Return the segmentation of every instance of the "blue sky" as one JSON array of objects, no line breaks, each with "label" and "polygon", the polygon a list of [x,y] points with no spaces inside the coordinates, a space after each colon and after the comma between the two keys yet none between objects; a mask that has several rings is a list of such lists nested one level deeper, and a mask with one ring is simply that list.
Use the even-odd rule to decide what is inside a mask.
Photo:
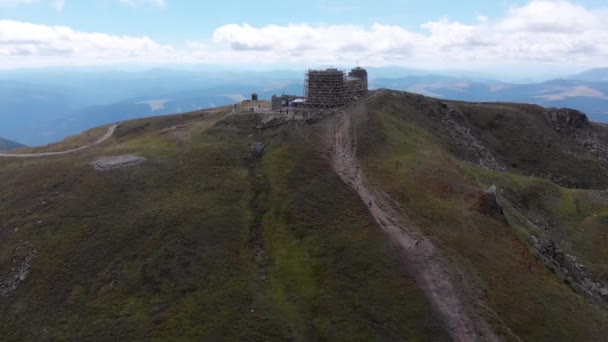
[{"label": "blue sky", "polygon": [[179,42],[185,39],[194,39],[211,35],[216,28],[225,24],[246,23],[257,26],[272,24],[283,25],[291,23],[330,24],[351,24],[370,25],[377,22],[387,24],[402,25],[416,31],[422,23],[443,17],[465,22],[474,20],[478,15],[497,16],[517,1],[468,1],[463,4],[452,1],[439,0],[413,1],[378,0],[374,1],[339,1],[313,0],[297,5],[293,2],[273,0],[267,1],[249,1],[235,0],[213,1],[200,1],[168,0],[162,5],[152,2],[147,4],[131,5],[118,1],[73,1],[67,0],[60,10],[53,10],[53,3],[41,1],[30,4],[6,6],[2,8],[2,18],[52,25],[65,25],[81,30],[133,35],[149,35],[165,42]]},{"label": "blue sky", "polygon": [[[17,5],[18,0],[7,0],[5,6],[1,8],[1,18],[51,25],[65,25],[84,31],[105,32],[120,35],[149,35],[168,43],[178,43],[186,39],[197,39],[210,36],[217,27],[227,24],[238,23],[246,23],[257,26],[272,24],[281,25],[292,23],[327,24],[351,24],[370,25],[374,23],[401,25],[413,30],[419,30],[422,23],[444,17],[464,22],[472,22],[479,14],[497,18],[508,8],[525,1],[487,1],[477,0],[469,1],[423,0],[400,1],[396,0],[350,1],[312,0],[295,5],[295,2],[274,0],[266,1],[244,1],[240,0],[202,1],[166,0],[161,3],[153,1],[134,4],[109,0],[65,0],[60,10],[54,10],[54,1],[36,1],[30,4]],[[600,1],[578,1],[583,4],[599,5]]]},{"label": "blue sky", "polygon": [[269,64],[282,66],[360,61],[364,64],[446,69],[455,68],[480,69],[504,66],[525,70],[596,67],[608,58],[608,20],[608,4],[599,0],[571,1],[559,0],[503,1],[387,0],[347,1],[313,0],[296,4],[284,1],[243,1],[113,0],[0,0],[0,65],[5,68],[53,65],[132,63],[169,64],[234,64],[246,66]]}]

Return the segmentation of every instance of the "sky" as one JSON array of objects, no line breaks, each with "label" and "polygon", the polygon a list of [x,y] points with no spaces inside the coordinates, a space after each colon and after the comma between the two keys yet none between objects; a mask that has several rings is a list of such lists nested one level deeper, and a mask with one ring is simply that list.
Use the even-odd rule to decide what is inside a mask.
[{"label": "sky", "polygon": [[311,0],[300,2],[223,0],[217,1],[155,0],[0,0],[0,69],[51,66],[144,65],[219,65],[259,69],[329,65],[396,66],[416,69],[453,70],[494,70],[524,74],[548,70],[568,72],[608,66],[608,2],[601,0],[568,1],[564,0],[470,0],[466,1],[438,0],[369,0],[365,1]]}]

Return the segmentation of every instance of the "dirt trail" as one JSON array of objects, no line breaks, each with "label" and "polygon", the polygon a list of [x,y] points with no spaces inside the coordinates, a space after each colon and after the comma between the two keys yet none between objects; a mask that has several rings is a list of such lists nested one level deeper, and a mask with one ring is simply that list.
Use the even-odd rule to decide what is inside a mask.
[{"label": "dirt trail", "polygon": [[388,195],[371,188],[357,162],[350,126],[350,116],[342,112],[335,130],[332,158],[332,164],[335,170],[342,179],[356,190],[381,228],[388,234],[392,241],[401,247],[406,265],[437,311],[441,316],[452,338],[456,341],[495,341],[499,340],[489,328],[488,324],[478,317],[474,322],[465,306],[466,298],[462,298],[460,294],[452,283],[452,277],[435,246],[410,224],[405,214],[398,209]]},{"label": "dirt trail", "polygon": [[10,153],[0,153],[0,157],[17,158],[31,158],[51,156],[68,154],[90,148],[96,145],[100,144],[112,136],[119,124],[114,124],[108,128],[108,131],[101,137],[92,143],[81,146],[77,148],[72,149],[63,151],[53,152],[28,153],[24,154]]}]

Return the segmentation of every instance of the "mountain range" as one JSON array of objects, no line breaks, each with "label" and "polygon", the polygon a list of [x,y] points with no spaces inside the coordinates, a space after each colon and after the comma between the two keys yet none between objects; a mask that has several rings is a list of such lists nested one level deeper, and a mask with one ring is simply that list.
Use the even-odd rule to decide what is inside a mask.
[{"label": "mountain range", "polygon": [[[68,70],[42,69],[27,71],[0,71],[0,116],[2,120],[0,127],[0,136],[29,145],[44,145],[98,125],[135,118],[189,111],[234,103],[249,97],[251,93],[257,92],[262,99],[269,99],[272,95],[285,93],[302,94],[304,73],[287,70],[253,72],[242,70],[197,70],[157,69],[127,72],[111,70]],[[370,68],[370,87],[374,89],[386,88],[409,91],[435,97],[455,100],[485,102],[501,101],[539,104],[548,107],[567,107],[585,112],[591,120],[598,122],[608,122],[608,69],[595,69],[576,75],[535,83],[509,83],[473,74],[446,72],[440,75],[422,71],[394,68]]]}]

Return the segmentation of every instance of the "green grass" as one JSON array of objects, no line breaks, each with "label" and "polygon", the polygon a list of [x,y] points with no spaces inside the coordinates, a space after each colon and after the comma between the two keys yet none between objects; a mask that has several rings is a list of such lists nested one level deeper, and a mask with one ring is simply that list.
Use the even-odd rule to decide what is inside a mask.
[{"label": "green grass", "polygon": [[[495,184],[504,191],[507,199],[516,206],[517,212],[510,211],[509,215],[525,217],[540,226],[533,231],[527,226],[527,232],[560,243],[561,248],[567,252],[576,256],[587,266],[592,275],[605,282],[608,281],[608,254],[604,247],[608,241],[608,221],[604,219],[605,211],[608,204],[608,195],[602,191],[563,188],[547,180],[514,174],[501,174],[472,167],[466,167],[467,173],[482,185]],[[525,225],[521,219],[521,225]]]},{"label": "green grass", "polygon": [[[588,214],[589,210],[581,199],[583,191],[564,189],[548,181],[514,173],[500,173],[484,170],[461,161],[452,154],[453,149],[441,131],[407,104],[405,97],[393,96],[368,106],[368,112],[356,117],[359,155],[372,182],[402,204],[410,217],[448,256],[473,284],[475,289],[493,310],[484,312],[498,331],[508,337],[507,328],[524,340],[598,340],[608,332],[608,326],[602,313],[547,270],[533,252],[527,238],[531,232],[524,226],[510,227],[503,218],[483,214],[476,210],[476,201],[480,193],[493,184],[507,191],[509,197],[527,216],[542,218],[551,222],[571,222]],[[575,229],[562,224],[560,237],[575,238]],[[577,319],[576,325],[570,323],[575,315]],[[402,101],[404,106],[390,105]],[[580,247],[573,246],[578,252]]]},{"label": "green grass", "polygon": [[328,164],[311,145],[305,147],[293,144],[274,147],[269,150],[262,164],[270,189],[264,224],[267,252],[272,261],[270,267],[269,292],[277,311],[291,322],[290,327],[297,339],[345,340],[442,340],[447,338],[432,312],[424,295],[400,268],[397,254],[368,214],[364,204],[335,175]]},{"label": "green grass", "polygon": [[[438,341],[450,339],[425,296],[403,266],[398,253],[358,197],[330,168],[325,141],[334,124],[332,117],[315,124],[290,123],[263,130],[256,129],[262,118],[258,115],[226,116],[227,109],[221,109],[123,122],[113,137],[102,145],[74,154],[39,159],[1,160],[0,177],[0,281],[10,274],[13,258],[34,249],[38,252],[30,274],[13,295],[0,301],[0,322],[5,340],[243,340]],[[468,279],[471,291],[488,306],[478,308],[500,335],[534,341],[600,341],[608,332],[604,314],[571,289],[544,266],[530,246],[530,233],[565,244],[563,249],[579,258],[595,276],[608,282],[608,211],[608,196],[602,191],[563,188],[552,182],[547,174],[566,175],[571,183],[591,188],[603,185],[604,179],[595,176],[594,159],[542,127],[536,107],[498,104],[480,105],[455,104],[465,111],[465,124],[510,170],[504,173],[484,170],[462,160],[445,131],[410,95],[389,94],[370,103],[365,110],[353,111],[359,159],[373,185],[385,191],[403,206],[412,220]],[[514,122],[523,115],[523,123],[549,137],[557,152],[534,146],[518,156]],[[148,161],[135,167],[96,173],[89,163],[99,157],[130,153],[144,156]],[[479,211],[479,196],[492,184],[497,186],[508,205],[503,216]],[[102,127],[49,148],[63,148],[89,141]],[[265,143],[266,151],[260,159],[249,158],[251,143]],[[256,260],[256,245],[263,246],[264,258]],[[534,145],[536,137],[526,131],[524,140]],[[569,150],[580,154],[578,159],[560,152]],[[545,160],[532,160],[536,153]]]},{"label": "green grass", "polygon": [[541,176],[552,180],[561,185],[573,188],[582,188],[605,189],[608,185],[608,177],[602,172],[598,157],[573,142],[566,133],[553,130],[547,123],[542,112],[542,108],[537,106],[520,104],[487,104],[455,103],[456,107],[463,111],[467,126],[471,129],[498,158],[502,165],[514,171],[531,176]]},{"label": "green grass", "polygon": [[[350,341],[377,340],[447,340],[447,336],[422,293],[404,272],[395,253],[354,192],[344,185],[309,142],[315,139],[294,133],[308,130],[287,126],[261,132],[254,129],[259,119],[256,115],[221,120],[222,113],[196,113],[187,115],[137,120],[121,124],[116,136],[102,146],[70,155],[39,159],[3,161],[0,170],[3,186],[0,190],[0,278],[8,276],[17,245],[38,251],[29,276],[13,295],[0,302],[1,325],[4,340],[174,340],[244,340],[324,339]],[[260,266],[255,262],[250,241],[250,230],[256,214],[251,205],[256,190],[262,214],[263,241],[267,256],[265,281],[260,278]],[[100,156],[136,153],[149,159],[140,166],[96,173],[89,163]],[[258,141],[268,143],[267,153],[258,163],[248,160],[250,144]],[[188,125],[173,131],[175,125]]]}]

